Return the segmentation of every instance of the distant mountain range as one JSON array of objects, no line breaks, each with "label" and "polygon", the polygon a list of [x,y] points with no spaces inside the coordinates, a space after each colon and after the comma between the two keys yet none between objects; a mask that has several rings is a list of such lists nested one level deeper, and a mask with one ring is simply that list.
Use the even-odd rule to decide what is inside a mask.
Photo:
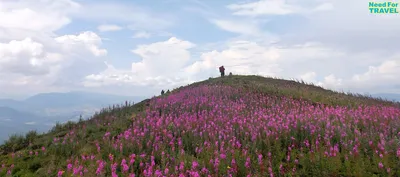
[{"label": "distant mountain range", "polygon": [[386,93],[380,93],[376,94],[371,95],[374,97],[386,99],[390,101],[395,101],[400,102],[400,94]]},{"label": "distant mountain range", "polygon": [[22,133],[26,132],[30,130],[36,130],[39,132],[47,131],[45,130],[50,127],[48,126],[44,126],[46,121],[44,117],[42,117],[29,113],[18,111],[14,109],[7,107],[0,107],[0,145],[9,135],[9,134],[22,132],[20,133]]},{"label": "distant mountain range", "polygon": [[65,93],[44,93],[38,94],[21,101],[10,99],[0,99],[0,144],[12,134],[17,133],[25,133],[31,130],[36,130],[39,132],[43,132],[49,130],[56,122],[77,121],[82,114],[82,118],[88,118],[95,112],[103,108],[113,104],[121,104],[127,101],[134,102],[138,102],[144,99],[144,97],[133,96],[124,96],[98,93],[84,92],[67,92]]}]

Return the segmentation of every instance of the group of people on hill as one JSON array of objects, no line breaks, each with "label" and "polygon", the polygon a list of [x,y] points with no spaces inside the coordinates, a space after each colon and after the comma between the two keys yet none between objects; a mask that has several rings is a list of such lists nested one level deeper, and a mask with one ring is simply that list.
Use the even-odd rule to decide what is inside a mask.
[{"label": "group of people on hill", "polygon": [[[219,69],[221,76],[222,77],[226,76],[225,75],[225,70],[224,66],[220,66]],[[232,74],[230,71],[229,75],[231,76]]]},{"label": "group of people on hill", "polygon": [[[219,71],[221,75],[221,77],[224,77],[225,75],[225,70],[224,66],[220,66],[219,69]],[[164,95],[165,93],[165,91],[163,89],[161,92],[161,95]],[[170,92],[169,89],[166,93],[168,93]],[[230,75],[232,75],[231,71],[229,74]]]},{"label": "group of people on hill", "polygon": [[161,91],[161,95],[164,95],[165,93],[169,94],[167,93],[170,93],[170,90],[168,89],[166,93],[164,90]]}]

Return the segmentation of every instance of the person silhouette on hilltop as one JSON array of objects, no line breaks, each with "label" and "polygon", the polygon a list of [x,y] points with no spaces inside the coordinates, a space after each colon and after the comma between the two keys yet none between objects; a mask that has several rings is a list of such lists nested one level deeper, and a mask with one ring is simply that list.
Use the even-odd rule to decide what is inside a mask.
[{"label": "person silhouette on hilltop", "polygon": [[219,70],[221,74],[221,76],[222,78],[225,74],[225,70],[224,66],[220,66],[222,67],[219,67]]}]

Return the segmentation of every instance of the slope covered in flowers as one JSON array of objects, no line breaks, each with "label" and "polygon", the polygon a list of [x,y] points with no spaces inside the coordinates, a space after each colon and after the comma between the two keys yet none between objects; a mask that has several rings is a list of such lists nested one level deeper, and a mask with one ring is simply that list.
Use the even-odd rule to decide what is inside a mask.
[{"label": "slope covered in flowers", "polygon": [[21,176],[25,175],[38,176],[248,176],[370,176],[400,176],[400,108],[393,104],[370,104],[351,106],[332,105],[314,102],[304,99],[297,99],[280,94],[270,94],[253,85],[251,89],[244,85],[236,86],[225,84],[214,83],[210,84],[200,84],[182,88],[164,96],[154,98],[132,106],[128,104],[108,109],[97,115],[93,119],[75,124],[60,125],[46,135],[33,136],[26,148],[10,150],[15,152],[0,157],[0,176]]}]

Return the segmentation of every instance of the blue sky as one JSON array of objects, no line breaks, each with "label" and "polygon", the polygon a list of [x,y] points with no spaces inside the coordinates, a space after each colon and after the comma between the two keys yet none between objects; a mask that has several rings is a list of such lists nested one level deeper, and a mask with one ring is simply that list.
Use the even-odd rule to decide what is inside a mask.
[{"label": "blue sky", "polygon": [[239,74],[254,74],[292,79],[302,79],[330,89],[366,93],[385,92],[400,93],[400,54],[396,47],[399,39],[400,21],[398,14],[369,14],[368,2],[361,0],[329,0],[325,1],[313,0],[300,1],[296,0],[238,0],[234,1],[166,0],[132,1],[118,0],[49,0],[45,1],[23,0],[2,0],[0,6],[0,76],[0,98],[18,98],[44,92],[81,90],[132,95],[155,95],[162,89],[170,89],[196,81],[218,76],[218,66],[225,65],[228,72]]}]

